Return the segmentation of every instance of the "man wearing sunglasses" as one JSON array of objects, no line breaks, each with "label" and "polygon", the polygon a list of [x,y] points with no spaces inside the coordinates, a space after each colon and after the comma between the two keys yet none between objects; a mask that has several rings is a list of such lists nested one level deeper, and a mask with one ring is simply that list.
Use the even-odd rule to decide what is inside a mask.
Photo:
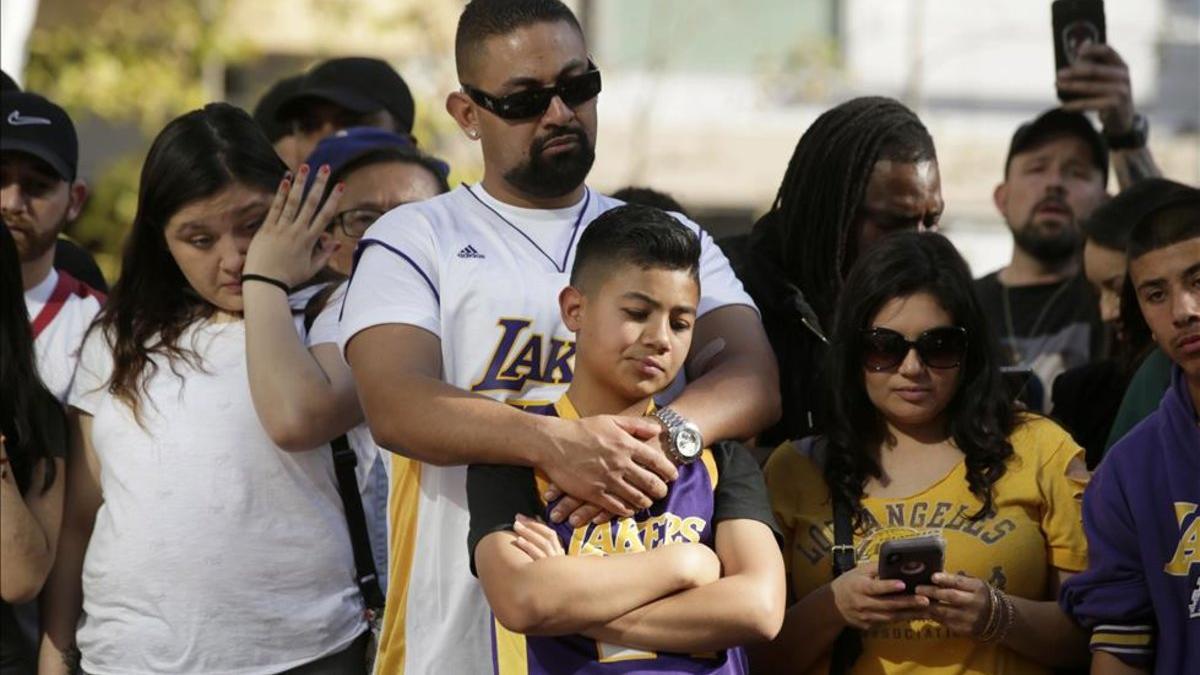
[{"label": "man wearing sunglasses", "polygon": [[495,401],[559,398],[572,378],[573,336],[562,323],[555,296],[567,283],[578,235],[596,216],[621,203],[592,191],[583,183],[594,159],[600,73],[591,61],[576,17],[558,0],[473,0],[463,11],[456,38],[456,59],[461,88],[448,96],[447,109],[468,137],[481,142],[484,164],[483,181],[385,214],[361,240],[358,263],[343,308],[341,338],[371,430],[379,444],[409,459],[393,461],[392,571],[379,660],[381,672],[489,672],[492,663],[489,613],[467,559],[466,463],[533,466],[548,480],[547,493],[560,487],[569,495],[551,517],[577,525],[608,514],[630,515],[666,494],[666,483],[678,474],[663,447],[687,428],[707,442],[751,436],[778,417],[777,371],[755,308],[711,238],[702,232],[701,289],[691,357],[685,368],[690,382],[659,419],[606,415],[573,421],[525,414]]}]

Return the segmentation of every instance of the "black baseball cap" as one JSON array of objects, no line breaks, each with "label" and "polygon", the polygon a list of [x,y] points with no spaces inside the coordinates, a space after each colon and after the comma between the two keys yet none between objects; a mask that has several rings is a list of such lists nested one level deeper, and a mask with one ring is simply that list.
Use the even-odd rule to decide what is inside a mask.
[{"label": "black baseball cap", "polygon": [[380,59],[364,57],[346,57],[328,60],[313,67],[304,77],[299,90],[281,102],[276,119],[285,120],[296,118],[306,99],[321,99],[331,102],[356,113],[365,114],[386,110],[395,119],[398,131],[411,134],[415,112],[414,100],[408,86],[396,70]]},{"label": "black baseball cap", "polygon": [[270,87],[256,105],[253,112],[253,117],[269,140],[273,143],[291,133],[290,125],[284,124],[278,116],[280,104],[300,91],[304,78],[303,74],[297,74],[280,80]]},{"label": "black baseball cap", "polygon": [[62,108],[39,95],[17,91],[0,92],[0,152],[22,152],[33,156],[47,163],[63,179],[69,182],[75,180],[78,160],[78,137],[72,120]]},{"label": "black baseball cap", "polygon": [[1109,162],[1108,147],[1102,136],[1084,114],[1066,111],[1059,108],[1054,108],[1044,112],[1036,118],[1021,125],[1013,135],[1005,164],[1005,175],[1014,156],[1038,146],[1050,138],[1063,135],[1073,135],[1083,140],[1092,151],[1094,163],[1107,183]]},{"label": "black baseball cap", "polygon": [[0,92],[21,91],[20,87],[12,77],[1,69],[0,71]]}]

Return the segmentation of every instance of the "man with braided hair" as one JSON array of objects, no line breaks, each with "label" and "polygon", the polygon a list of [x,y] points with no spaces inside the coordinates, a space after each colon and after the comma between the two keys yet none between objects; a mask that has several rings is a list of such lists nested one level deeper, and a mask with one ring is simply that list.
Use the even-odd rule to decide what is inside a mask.
[{"label": "man with braided hair", "polygon": [[829,326],[841,284],[858,255],[891,232],[936,226],[944,209],[934,142],[917,115],[897,101],[881,97],[860,97],[841,104],[820,115],[799,140],[771,209],[757,222],[749,235],[725,240],[721,245],[757,306],[778,361],[783,411],[782,421],[757,436],[760,447],[773,447],[784,440],[811,435],[818,423],[819,369],[825,350],[825,329]]}]

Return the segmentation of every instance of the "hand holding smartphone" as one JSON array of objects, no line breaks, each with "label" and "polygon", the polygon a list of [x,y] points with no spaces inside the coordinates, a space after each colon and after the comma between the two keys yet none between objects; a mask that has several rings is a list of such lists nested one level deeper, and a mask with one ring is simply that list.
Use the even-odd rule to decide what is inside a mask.
[{"label": "hand holding smartphone", "polygon": [[[1069,67],[1077,61],[1083,48],[1089,44],[1106,44],[1106,27],[1103,0],[1055,0],[1052,4],[1052,25],[1055,54],[1056,72]],[[1080,98],[1078,94],[1057,90],[1058,98],[1063,102],[1076,98]]]},{"label": "hand holding smartphone", "polygon": [[932,577],[935,573],[943,571],[945,554],[945,540],[937,534],[886,541],[881,547],[879,561],[879,578],[902,580],[906,584],[903,593],[913,594],[918,586],[932,585]]}]

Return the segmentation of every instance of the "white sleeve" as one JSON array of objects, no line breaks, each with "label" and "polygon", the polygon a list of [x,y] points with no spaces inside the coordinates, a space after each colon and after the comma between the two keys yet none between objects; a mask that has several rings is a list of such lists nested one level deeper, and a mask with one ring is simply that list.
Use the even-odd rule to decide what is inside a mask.
[{"label": "white sleeve", "polygon": [[437,246],[433,234],[433,228],[423,215],[402,207],[387,214],[369,229],[359,244],[358,259],[341,308],[339,335],[339,346],[343,353],[353,335],[371,327],[389,324],[408,324],[427,330],[440,338],[440,307]]},{"label": "white sleeve", "polygon": [[673,215],[699,235],[701,242],[700,277],[701,296],[696,316],[702,316],[708,312],[729,305],[746,305],[758,311],[752,299],[745,291],[726,257],[712,237],[695,223],[680,214],[674,213]]},{"label": "white sleeve", "polygon": [[80,350],[79,360],[67,399],[68,404],[88,414],[94,415],[99,406],[100,401],[107,395],[107,387],[113,371],[113,357],[112,350],[105,336],[103,327],[97,326],[88,332]]},{"label": "white sleeve", "polygon": [[340,282],[337,289],[332,292],[328,297],[325,305],[312,323],[306,337],[306,345],[310,348],[320,344],[330,343],[337,344],[339,340],[339,333],[340,329],[339,316],[346,293],[346,282]]}]

